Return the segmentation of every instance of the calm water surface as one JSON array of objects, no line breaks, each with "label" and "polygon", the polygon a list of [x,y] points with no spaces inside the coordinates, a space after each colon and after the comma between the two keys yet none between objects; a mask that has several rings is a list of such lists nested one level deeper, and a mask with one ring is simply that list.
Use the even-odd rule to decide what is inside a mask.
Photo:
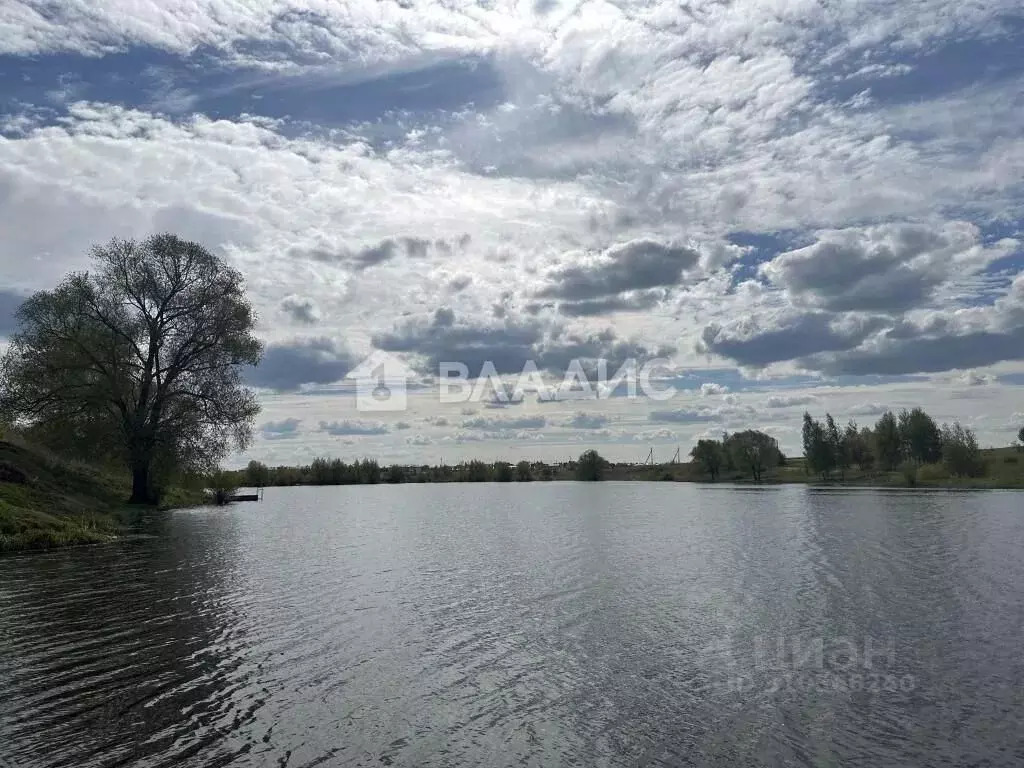
[{"label": "calm water surface", "polygon": [[49,554],[0,558],[0,765],[23,766],[617,766],[650,765],[791,766],[1021,766],[1024,758],[1024,494],[702,488],[675,484],[557,484],[269,489],[263,503],[175,512],[159,523],[154,537]]}]

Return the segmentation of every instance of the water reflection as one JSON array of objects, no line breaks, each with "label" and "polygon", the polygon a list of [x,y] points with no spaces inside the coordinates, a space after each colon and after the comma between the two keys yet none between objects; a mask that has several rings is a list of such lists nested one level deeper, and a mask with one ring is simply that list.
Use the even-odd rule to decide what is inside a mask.
[{"label": "water reflection", "polygon": [[[272,489],[262,504],[174,513],[152,529],[156,537],[48,555],[0,558],[0,756],[18,766],[410,765],[827,765],[1022,764],[1024,755],[1016,730],[1024,714],[1021,653],[1024,524],[1015,494],[952,494],[636,484],[529,484]],[[874,673],[911,683],[889,690],[853,686],[850,681]],[[846,640],[858,649],[853,663],[833,652]],[[864,667],[864,642],[876,643],[871,668]]]}]

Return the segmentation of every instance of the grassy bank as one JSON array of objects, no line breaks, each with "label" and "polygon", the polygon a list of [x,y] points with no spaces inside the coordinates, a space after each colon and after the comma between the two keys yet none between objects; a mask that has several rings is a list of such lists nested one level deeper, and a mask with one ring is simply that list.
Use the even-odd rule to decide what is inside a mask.
[{"label": "grassy bank", "polygon": [[[40,448],[18,442],[0,441],[0,552],[38,549],[108,541],[120,533],[139,510],[127,508],[124,503],[129,494],[128,477],[76,461],[70,461]],[[201,494],[180,489],[171,489],[160,507],[184,506],[202,502]]]}]

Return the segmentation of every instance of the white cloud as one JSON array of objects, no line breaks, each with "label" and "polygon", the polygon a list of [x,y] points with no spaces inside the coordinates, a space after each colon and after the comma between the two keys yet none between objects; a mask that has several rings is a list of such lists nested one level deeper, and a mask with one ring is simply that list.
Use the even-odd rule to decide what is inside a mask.
[{"label": "white cloud", "polygon": [[775,395],[768,397],[765,402],[766,408],[777,409],[809,405],[817,402],[819,398],[813,395],[807,394],[802,395]]},{"label": "white cloud", "polygon": [[[902,3],[745,0],[700,3],[474,4],[194,0],[9,1],[0,5],[0,52],[21,55],[163,51],[212,57],[222,96],[276,89],[342,103],[363,84],[378,96],[380,113],[319,125],[236,114],[200,77],[191,93],[173,83],[144,110],[70,99],[104,97],[87,76],[0,118],[0,255],[0,280],[17,290],[48,287],[69,270],[82,268],[92,243],[170,229],[219,250],[244,272],[270,348],[252,383],[281,392],[337,381],[374,343],[425,317],[436,322],[398,351],[414,362],[431,362],[429,340],[444,335],[439,351],[505,352],[512,363],[543,348],[625,351],[675,346],[675,363],[697,367],[713,356],[768,377],[806,371],[839,379],[932,372],[945,376],[916,396],[952,412],[950,390],[985,383],[983,397],[956,403],[994,432],[984,411],[1010,398],[989,366],[1017,364],[1024,348],[1024,283],[1014,253],[1023,215],[1024,141],[1017,78],[983,77],[963,88],[930,74],[928,60],[953,41],[1006,42],[1013,0],[967,4],[944,0]],[[588,413],[531,416],[529,400],[506,413],[528,411],[517,419],[474,418],[450,443],[524,440],[545,451],[548,432],[576,428],[606,440],[633,433],[618,404],[587,403]],[[719,408],[689,401],[651,406],[666,422],[740,424],[760,417],[718,384],[707,383],[701,396],[724,395]],[[271,426],[299,416],[345,435],[359,415],[326,412],[265,392]],[[814,392],[834,412],[914,402],[897,388],[865,392],[838,385]],[[411,108],[388,90],[397,76],[417,72],[438,103]],[[289,442],[269,428],[258,448],[274,456],[331,438],[330,429]],[[408,415],[437,441],[462,420],[453,412]],[[487,89],[486,99],[442,78],[461,59]],[[416,435],[390,435],[384,422],[359,434],[414,453]],[[809,405],[809,394],[763,394],[769,411]],[[205,109],[227,116],[166,118],[149,111]],[[933,91],[893,96],[921,79],[934,83]],[[765,414],[780,429],[787,414]],[[735,232],[757,245],[728,242]]]}]

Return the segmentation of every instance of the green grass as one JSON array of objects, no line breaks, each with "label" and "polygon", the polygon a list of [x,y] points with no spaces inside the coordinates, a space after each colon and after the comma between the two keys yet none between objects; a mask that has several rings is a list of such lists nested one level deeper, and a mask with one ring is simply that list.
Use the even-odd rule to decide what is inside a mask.
[{"label": "green grass", "polygon": [[[44,449],[14,440],[0,440],[0,465],[14,468],[26,477],[26,483],[0,482],[0,552],[43,549],[108,541],[115,538],[135,511],[129,510],[124,503],[130,493],[127,476],[80,462],[63,458]],[[202,502],[199,494],[181,489],[170,489],[160,507],[184,506]]]}]

